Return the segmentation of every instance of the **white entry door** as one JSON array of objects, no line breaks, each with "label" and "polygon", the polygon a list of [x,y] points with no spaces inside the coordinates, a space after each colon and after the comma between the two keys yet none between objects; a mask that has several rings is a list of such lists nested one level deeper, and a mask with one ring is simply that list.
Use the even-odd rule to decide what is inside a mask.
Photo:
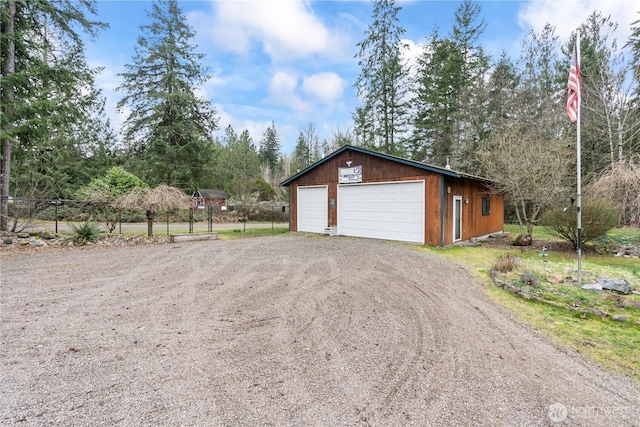
[{"label": "white entry door", "polygon": [[328,186],[309,186],[307,187],[298,187],[297,196],[297,231],[302,232],[323,233],[328,224]]},{"label": "white entry door", "polygon": [[338,206],[337,231],[339,235],[384,239],[420,243],[424,243],[424,193],[424,181],[403,181],[399,182],[362,184],[347,184],[338,186]]},{"label": "white entry door", "polygon": [[453,240],[454,242],[458,241],[462,239],[461,231],[462,231],[462,196],[454,196],[453,201]]}]

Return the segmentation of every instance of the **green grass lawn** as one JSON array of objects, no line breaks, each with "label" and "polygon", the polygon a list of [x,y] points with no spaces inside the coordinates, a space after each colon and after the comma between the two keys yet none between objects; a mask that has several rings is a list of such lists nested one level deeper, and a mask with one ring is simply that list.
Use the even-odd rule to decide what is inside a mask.
[{"label": "green grass lawn", "polygon": [[[571,348],[600,363],[607,367],[640,380],[640,309],[621,305],[623,302],[636,301],[640,304],[640,295],[622,296],[621,300],[603,299],[612,294],[608,292],[599,293],[583,290],[576,283],[577,256],[575,252],[549,252],[548,256],[542,258],[538,249],[511,247],[507,245],[503,248],[493,248],[478,246],[452,246],[444,248],[426,247],[421,248],[464,266],[485,285],[488,296],[505,307],[517,318],[549,336],[557,344]],[[583,255],[583,283],[595,281],[597,277],[624,278],[636,289],[640,288],[640,261],[636,258],[615,257],[609,253],[591,250]],[[493,284],[489,272],[502,255],[507,253],[516,256],[520,263],[513,272],[500,275],[500,279],[513,284],[528,299]],[[640,244],[640,230],[614,229],[602,241],[622,241]],[[560,240],[548,234],[542,227],[534,227],[534,239],[555,242]],[[538,280],[536,286],[528,286],[522,282],[521,277],[526,271]],[[519,226],[506,225],[504,230],[512,236],[519,234]],[[612,320],[612,315],[622,315],[628,318],[626,322]],[[597,313],[601,313],[606,316],[602,319]]]}]

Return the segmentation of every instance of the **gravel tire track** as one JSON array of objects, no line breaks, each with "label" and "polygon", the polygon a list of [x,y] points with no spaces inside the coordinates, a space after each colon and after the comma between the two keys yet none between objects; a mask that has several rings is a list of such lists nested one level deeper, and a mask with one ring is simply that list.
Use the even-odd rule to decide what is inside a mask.
[{"label": "gravel tire track", "polygon": [[451,426],[640,425],[640,383],[608,371],[572,352],[556,345],[513,318],[485,296],[481,286],[464,269],[408,245],[371,240],[294,234],[285,236],[112,248],[95,247],[62,251],[50,248],[0,255],[0,425],[38,426],[193,425]]}]

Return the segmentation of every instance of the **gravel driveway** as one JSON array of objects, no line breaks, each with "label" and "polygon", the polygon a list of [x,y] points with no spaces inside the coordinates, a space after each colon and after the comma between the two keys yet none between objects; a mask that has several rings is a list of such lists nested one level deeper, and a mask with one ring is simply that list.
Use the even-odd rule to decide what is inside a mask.
[{"label": "gravel driveway", "polygon": [[297,425],[301,426],[406,425],[557,425],[640,425],[640,384],[605,371],[571,351],[559,349],[531,329],[519,324],[484,295],[482,289],[462,268],[409,247],[372,240],[298,235],[223,241],[193,242],[113,248],[53,249],[2,254],[0,367],[0,425],[152,425]]}]

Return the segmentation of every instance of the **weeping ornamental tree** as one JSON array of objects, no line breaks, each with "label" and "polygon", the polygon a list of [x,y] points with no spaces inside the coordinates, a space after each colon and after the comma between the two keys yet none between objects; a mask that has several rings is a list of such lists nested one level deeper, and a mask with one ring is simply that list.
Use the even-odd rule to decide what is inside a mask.
[{"label": "weeping ornamental tree", "polygon": [[148,237],[153,238],[153,224],[157,212],[162,211],[172,211],[180,209],[187,209],[192,206],[192,199],[180,190],[165,184],[161,184],[156,187],[151,189],[142,187],[136,187],[131,191],[117,198],[112,207],[120,210],[127,209],[138,209],[145,210],[148,226]]},{"label": "weeping ornamental tree", "polygon": [[607,202],[612,206],[617,206],[619,215],[618,224],[620,226],[624,225],[640,227],[640,156],[636,156],[627,161],[623,160],[615,163],[609,168],[604,170],[587,186],[585,191],[588,197],[598,198]]}]

